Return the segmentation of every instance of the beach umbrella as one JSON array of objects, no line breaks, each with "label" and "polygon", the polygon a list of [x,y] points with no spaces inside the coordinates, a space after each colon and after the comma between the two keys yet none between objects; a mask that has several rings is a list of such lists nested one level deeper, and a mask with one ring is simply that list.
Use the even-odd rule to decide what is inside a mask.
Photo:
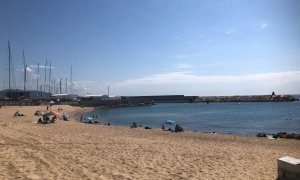
[{"label": "beach umbrella", "polygon": [[93,120],[95,118],[89,117],[85,117],[84,120]]},{"label": "beach umbrella", "polygon": [[164,123],[169,125],[169,129],[171,125],[176,123],[174,122],[176,121],[170,120],[166,120],[168,121],[164,121],[166,122]]},{"label": "beach umbrella", "polygon": [[174,122],[176,121],[171,120],[167,120],[166,122],[165,120],[165,124],[171,125],[176,123]]},{"label": "beach umbrella", "polygon": [[95,118],[90,117],[86,117],[84,119],[86,124],[87,123],[92,123],[92,120]]}]

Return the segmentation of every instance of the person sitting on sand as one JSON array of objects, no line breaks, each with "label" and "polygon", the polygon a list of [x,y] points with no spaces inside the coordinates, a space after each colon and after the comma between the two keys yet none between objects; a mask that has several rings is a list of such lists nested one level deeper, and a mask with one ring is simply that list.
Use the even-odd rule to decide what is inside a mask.
[{"label": "person sitting on sand", "polygon": [[37,123],[44,124],[44,123],[42,119],[43,118],[39,118],[37,122]]},{"label": "person sitting on sand", "polygon": [[44,124],[48,123],[48,122],[50,119],[48,115],[43,115],[43,120]]},{"label": "person sitting on sand", "polygon": [[55,123],[55,121],[57,118],[57,116],[53,116],[51,120],[48,122],[52,123]]},{"label": "person sitting on sand", "polygon": [[14,113],[14,117],[20,116],[19,115],[19,111],[17,111]]},{"label": "person sitting on sand", "polygon": [[176,124],[175,128],[175,132],[183,132],[184,131],[182,127],[178,124]]},{"label": "person sitting on sand", "polygon": [[162,130],[165,130],[165,128],[163,124],[162,125]]},{"label": "person sitting on sand", "polygon": [[136,122],[133,122],[131,126],[129,127],[133,128],[137,128],[137,126]]},{"label": "person sitting on sand", "polygon": [[36,116],[38,116],[42,114],[38,111],[37,111],[33,114]]},{"label": "person sitting on sand", "polygon": [[14,114],[14,117],[21,116],[26,116],[24,114],[20,114],[19,110],[18,112],[17,110]]}]

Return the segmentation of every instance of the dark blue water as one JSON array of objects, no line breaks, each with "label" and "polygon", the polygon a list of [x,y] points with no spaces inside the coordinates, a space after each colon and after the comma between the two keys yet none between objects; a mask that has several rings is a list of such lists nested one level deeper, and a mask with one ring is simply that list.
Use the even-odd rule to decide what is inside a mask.
[{"label": "dark blue water", "polygon": [[283,131],[289,132],[300,133],[300,102],[278,102],[276,103],[212,103],[208,104],[200,103],[181,103],[159,104],[152,106],[120,108],[101,110],[96,110],[85,115],[86,116],[90,116],[94,115],[101,123],[110,123],[113,125],[129,126],[133,122],[154,128],[161,128],[161,125],[167,120],[173,120],[187,130],[193,131],[214,132],[250,135],[254,135],[260,132],[271,133],[275,133]]}]

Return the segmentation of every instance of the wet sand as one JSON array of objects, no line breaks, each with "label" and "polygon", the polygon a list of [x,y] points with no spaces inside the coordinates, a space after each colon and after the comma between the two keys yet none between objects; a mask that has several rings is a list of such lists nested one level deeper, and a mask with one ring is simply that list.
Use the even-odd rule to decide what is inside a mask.
[{"label": "wet sand", "polygon": [[[6,106],[0,108],[0,179],[121,179],[275,179],[277,175],[277,158],[288,155],[300,159],[300,140],[271,140],[264,138],[248,137],[236,135],[212,134],[193,132],[174,133],[157,129],[151,129],[135,128],[87,124],[76,122],[75,115],[86,109],[78,107],[56,105],[51,108],[56,111],[59,106],[72,117],[70,121],[57,120],[56,123],[43,125],[34,123],[39,117],[34,115],[35,110],[47,108],[39,106],[14,106],[10,107]],[[27,116],[13,117],[14,112],[19,111]]]}]

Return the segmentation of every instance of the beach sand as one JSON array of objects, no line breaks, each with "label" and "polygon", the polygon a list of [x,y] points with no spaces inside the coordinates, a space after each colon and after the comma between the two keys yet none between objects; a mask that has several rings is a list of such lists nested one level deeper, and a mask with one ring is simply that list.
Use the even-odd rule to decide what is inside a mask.
[{"label": "beach sand", "polygon": [[[74,115],[82,110],[89,110],[80,107],[62,106],[51,107],[55,110],[60,107],[71,115],[71,121],[58,120],[55,124],[42,125],[33,123],[39,118],[33,115],[35,110],[47,108],[39,106],[17,106],[0,108],[0,179],[121,179],[275,179],[277,175],[277,157],[290,156],[300,159],[300,140],[270,140],[266,138],[248,137],[236,135],[213,134],[193,132],[174,133],[157,129],[151,129],[135,128],[87,124],[76,122]],[[19,117],[13,117],[14,112],[19,111],[27,116]]]}]

